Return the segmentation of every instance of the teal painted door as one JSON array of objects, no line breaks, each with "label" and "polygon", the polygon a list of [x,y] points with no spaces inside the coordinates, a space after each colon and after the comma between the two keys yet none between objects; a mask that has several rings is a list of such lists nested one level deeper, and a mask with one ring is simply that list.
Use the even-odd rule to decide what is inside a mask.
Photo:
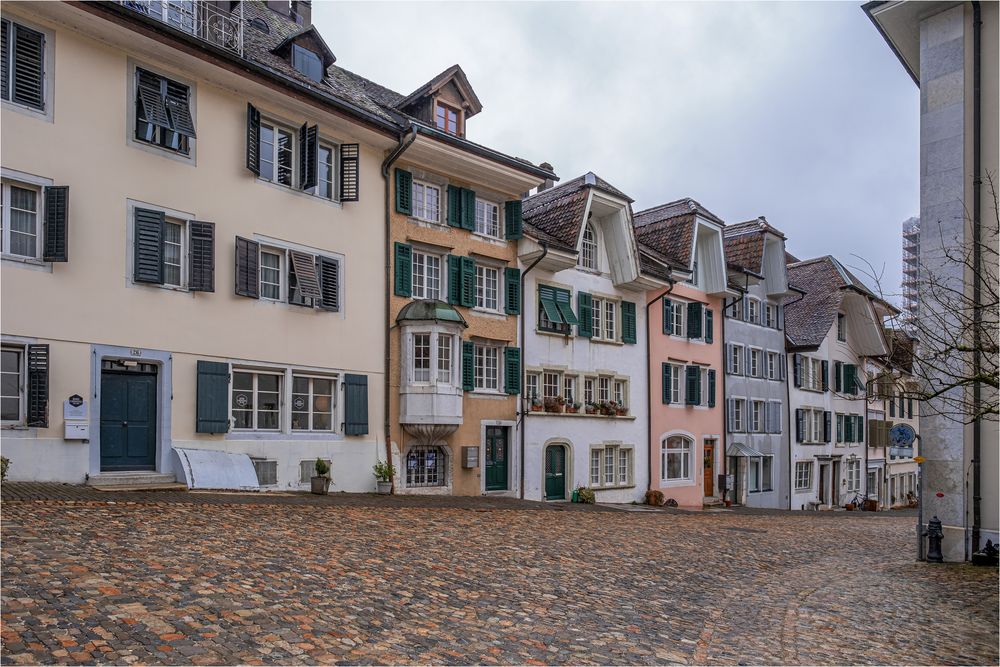
[{"label": "teal painted door", "polygon": [[508,428],[497,426],[486,426],[485,459],[485,489],[489,491],[504,490],[508,489]]},{"label": "teal painted door", "polygon": [[100,423],[101,471],[130,470],[155,470],[156,436],[156,375],[129,373],[118,373],[103,371],[101,379]]},{"label": "teal painted door", "polygon": [[566,495],[565,488],[565,448],[560,445],[549,445],[545,451],[545,500],[565,499]]}]

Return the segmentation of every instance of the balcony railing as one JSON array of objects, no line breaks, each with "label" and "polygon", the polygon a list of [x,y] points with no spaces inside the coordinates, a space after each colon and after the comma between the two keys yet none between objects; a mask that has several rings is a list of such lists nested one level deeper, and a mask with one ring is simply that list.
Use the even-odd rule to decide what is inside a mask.
[{"label": "balcony railing", "polygon": [[142,14],[243,57],[243,14],[242,3],[238,3],[238,9],[232,13],[221,9],[213,3],[193,0],[118,0],[120,5],[138,13]]}]

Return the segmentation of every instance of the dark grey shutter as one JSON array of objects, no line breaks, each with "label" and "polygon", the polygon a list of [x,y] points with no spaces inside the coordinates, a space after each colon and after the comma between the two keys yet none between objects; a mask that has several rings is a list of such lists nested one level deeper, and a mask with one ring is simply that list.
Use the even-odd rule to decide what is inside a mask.
[{"label": "dark grey shutter", "polygon": [[190,235],[189,258],[189,274],[188,287],[192,291],[214,292],[214,254],[215,224],[211,222],[197,221],[191,221],[189,225]]},{"label": "dark grey shutter", "polygon": [[700,370],[699,366],[689,365],[685,367],[686,375],[686,381],[685,402],[689,405],[698,405],[700,402]]},{"label": "dark grey shutter", "polygon": [[45,223],[43,260],[49,262],[68,262],[68,206],[69,186],[49,186],[44,189]]},{"label": "dark grey shutter", "polygon": [[521,295],[520,270],[512,267],[505,268],[505,313],[512,315],[517,315],[521,313]]},{"label": "dark grey shutter", "polygon": [[714,337],[714,321],[713,311],[710,309],[705,309],[705,324],[704,339],[706,343],[713,343]]},{"label": "dark grey shutter", "polygon": [[519,394],[521,389],[521,361],[520,348],[516,347],[506,347],[504,351],[505,376],[505,389],[506,393],[512,395]]},{"label": "dark grey shutter", "polygon": [[715,407],[716,403],[716,371],[713,369],[709,369],[707,375],[708,376],[707,383],[708,384],[707,389],[708,394],[707,399],[707,403],[708,407]]},{"label": "dark grey shutter", "polygon": [[341,162],[340,169],[340,200],[346,202],[359,200],[359,144],[341,144],[340,149]]},{"label": "dark grey shutter", "polygon": [[447,186],[447,199],[448,203],[447,222],[449,226],[458,228],[462,226],[462,212],[461,195],[462,189],[452,185]]},{"label": "dark grey shutter", "polygon": [[801,409],[796,409],[796,421],[795,432],[796,442],[803,443],[805,426],[804,421],[804,410],[800,408]]},{"label": "dark grey shutter", "polygon": [[517,240],[521,239],[523,235],[522,212],[522,204],[521,200],[510,200],[505,203],[505,235],[507,240]]},{"label": "dark grey shutter", "polygon": [[172,129],[167,113],[162,90],[162,77],[141,69],[136,69],[137,87],[136,92],[142,110],[141,119],[151,124],[167,130]]},{"label": "dark grey shutter", "polygon": [[318,159],[318,126],[314,125],[310,127],[304,122],[299,131],[299,163],[300,189],[307,190],[315,187],[317,183]]},{"label": "dark grey shutter", "polygon": [[339,311],[339,262],[334,259],[323,256],[319,256],[317,262],[318,264],[317,269],[321,292],[321,297],[319,301],[319,307],[322,309],[335,312]]},{"label": "dark grey shutter", "polygon": [[26,347],[27,367],[27,377],[26,396],[27,400],[26,413],[26,426],[48,428],[49,376],[50,359],[49,344],[31,344]]},{"label": "dark grey shutter", "polygon": [[296,288],[299,296],[306,298],[320,299],[322,296],[319,283],[314,256],[300,251],[290,250],[289,255],[297,283]]},{"label": "dark grey shutter", "polygon": [[802,386],[802,358],[800,354],[793,354],[793,383],[794,387],[799,388]]},{"label": "dark grey shutter", "polygon": [[145,283],[162,284],[164,279],[163,254],[162,250],[165,220],[164,212],[137,208],[134,211],[134,229],[133,280],[138,283]]},{"label": "dark grey shutter", "polygon": [[731,398],[726,401],[727,405],[726,422],[726,430],[731,433],[736,432],[735,423],[735,399]]},{"label": "dark grey shutter", "polygon": [[672,300],[663,297],[662,302],[663,306],[662,311],[662,329],[664,335],[670,335],[672,331]]},{"label": "dark grey shutter", "polygon": [[822,360],[821,363],[822,386],[822,390],[825,392],[829,390],[829,362],[826,360]]},{"label": "dark grey shutter", "polygon": [[397,242],[394,245],[394,294],[403,297],[410,297],[412,294],[412,248],[410,245]]},{"label": "dark grey shutter", "polygon": [[468,257],[461,257],[461,296],[460,305],[467,307],[474,307],[476,303],[476,287],[475,264],[473,259]]},{"label": "dark grey shutter", "polygon": [[453,305],[460,305],[462,300],[462,257],[455,255],[448,255],[448,302]]},{"label": "dark grey shutter", "polygon": [[167,80],[166,87],[165,107],[168,113],[171,123],[171,128],[176,132],[190,138],[196,138],[194,122],[190,109],[190,98],[188,86]]},{"label": "dark grey shutter", "polygon": [[687,306],[687,337],[693,339],[702,338],[702,303],[698,302],[690,302]]},{"label": "dark grey shutter", "polygon": [[412,215],[412,174],[408,171],[396,168],[395,173],[395,209],[397,213],[408,215]]},{"label": "dark grey shutter", "polygon": [[0,75],[0,96],[4,100],[10,100],[9,77],[9,36],[12,31],[12,27],[9,21],[3,19],[0,23],[0,43],[2,43],[2,56],[2,64],[0,64],[0,69],[2,69],[2,75]]},{"label": "dark grey shutter", "polygon": [[841,392],[843,389],[843,363],[840,361],[834,361],[834,386],[836,392]]},{"label": "dark grey shutter", "polygon": [[345,414],[344,431],[345,435],[368,435],[368,380],[367,375],[345,374],[344,378],[345,396]]},{"label": "dark grey shutter", "polygon": [[474,343],[470,341],[462,341],[462,385],[463,391],[473,391],[475,387],[474,382]]},{"label": "dark grey shutter", "polygon": [[254,241],[240,237],[236,237],[235,286],[235,294],[253,298],[259,298],[259,244]]},{"label": "dark grey shutter", "polygon": [[261,119],[260,112],[252,104],[248,103],[247,107],[246,130],[246,168],[256,175],[260,176],[260,131]]},{"label": "dark grey shutter", "polygon": [[635,303],[627,301],[621,301],[622,325],[622,342],[628,344],[635,344],[637,340],[636,308]]},{"label": "dark grey shutter", "polygon": [[17,24],[13,24],[13,33],[12,82],[11,97],[14,102],[26,105],[40,110],[44,110],[44,34]]},{"label": "dark grey shutter", "polygon": [[228,431],[230,426],[228,403],[228,398],[230,379],[228,363],[197,360],[196,410],[196,433],[224,433]]},{"label": "dark grey shutter", "polygon": [[476,207],[476,201],[475,192],[469,189],[462,188],[461,193],[461,228],[472,231],[475,229]]},{"label": "dark grey shutter", "polygon": [[662,362],[661,365],[662,385],[661,389],[662,397],[662,403],[667,404],[671,404],[671,377],[672,369],[670,364],[666,362]]},{"label": "dark grey shutter", "polygon": [[577,301],[578,308],[577,313],[578,317],[577,336],[589,338],[594,334],[592,330],[593,324],[592,314],[593,306],[592,295],[584,292],[578,292]]},{"label": "dark grey shutter", "polygon": [[830,411],[824,411],[824,440],[827,444],[831,442],[831,438],[832,416]]}]

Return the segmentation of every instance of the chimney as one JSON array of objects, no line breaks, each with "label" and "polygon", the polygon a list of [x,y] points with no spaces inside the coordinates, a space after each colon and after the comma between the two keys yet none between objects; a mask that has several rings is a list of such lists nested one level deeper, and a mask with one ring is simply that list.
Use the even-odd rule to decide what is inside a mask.
[{"label": "chimney", "polygon": [[[550,178],[546,178],[542,184],[538,186],[537,192],[541,192],[548,189],[554,187],[555,181]],[[549,162],[544,162],[539,165],[540,168],[545,169],[551,172],[555,170]]]},{"label": "chimney", "polygon": [[291,4],[292,18],[304,28],[311,27],[311,20],[312,4],[311,0],[293,0]]}]

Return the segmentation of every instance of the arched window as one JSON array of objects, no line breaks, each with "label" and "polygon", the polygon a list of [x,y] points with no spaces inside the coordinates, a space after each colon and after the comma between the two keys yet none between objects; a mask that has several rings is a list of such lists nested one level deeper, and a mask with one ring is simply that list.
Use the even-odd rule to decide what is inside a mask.
[{"label": "arched window", "polygon": [[598,251],[595,231],[592,225],[588,223],[585,227],[583,234],[580,258],[580,265],[585,268],[596,270],[598,267],[597,257]]},{"label": "arched window", "polygon": [[671,436],[661,443],[661,476],[664,481],[691,480],[691,467],[693,444],[693,440],[684,436]]},{"label": "arched window", "polygon": [[446,455],[440,447],[417,446],[410,449],[406,457],[406,487],[423,487],[442,486],[446,485]]}]

